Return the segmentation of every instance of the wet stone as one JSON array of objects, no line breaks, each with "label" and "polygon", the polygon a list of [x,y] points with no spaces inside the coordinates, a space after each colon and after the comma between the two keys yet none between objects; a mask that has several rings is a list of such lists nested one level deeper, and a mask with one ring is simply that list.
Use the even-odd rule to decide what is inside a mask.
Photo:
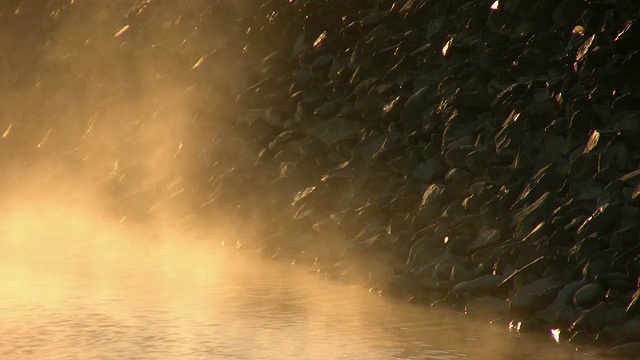
[{"label": "wet stone", "polygon": [[464,147],[456,148],[448,150],[445,154],[445,160],[448,165],[452,167],[462,167],[466,166],[466,159],[469,153],[476,149],[474,146],[466,146]]},{"label": "wet stone", "polygon": [[455,107],[466,108],[478,110],[484,110],[489,109],[492,102],[493,98],[489,93],[485,92],[464,92],[458,91],[449,101],[450,104]]},{"label": "wet stone", "polygon": [[630,279],[626,273],[620,272],[607,272],[609,273],[599,274],[595,276],[595,280],[606,288],[611,289],[615,289],[626,292],[632,290],[635,285]]},{"label": "wet stone", "polygon": [[504,316],[509,313],[509,304],[506,300],[491,296],[483,296],[472,300],[465,305],[465,314],[469,316],[487,318],[494,318]]},{"label": "wet stone", "polygon": [[498,285],[504,280],[504,277],[499,275],[485,275],[475,279],[461,282],[452,288],[452,291],[456,293],[486,294],[491,294],[496,290]]},{"label": "wet stone", "polygon": [[614,131],[623,132],[636,133],[640,132],[640,111],[625,111],[618,114],[616,114],[613,120],[614,123],[613,128]]},{"label": "wet stone", "polygon": [[565,286],[559,291],[557,296],[553,302],[546,308],[536,313],[537,316],[551,323],[561,312],[567,312],[569,308],[573,306],[573,299],[577,291],[584,286],[585,282],[583,280],[580,280],[570,283]]},{"label": "wet stone", "polygon": [[604,300],[605,296],[605,290],[603,286],[597,282],[593,282],[582,287],[574,294],[573,303],[577,306],[584,308],[589,308]]},{"label": "wet stone", "polygon": [[459,168],[452,168],[446,173],[444,177],[444,181],[448,183],[463,182],[467,181],[469,180],[470,172],[466,170]]},{"label": "wet stone", "polygon": [[419,180],[423,182],[427,183],[431,182],[439,177],[445,172],[445,168],[439,158],[431,158],[424,161],[415,166],[411,174],[412,178]]},{"label": "wet stone", "polygon": [[629,315],[634,316],[640,314],[640,289],[639,289],[634,292],[634,293],[631,298],[631,300],[628,305],[627,304],[626,310]]},{"label": "wet stone", "polygon": [[550,192],[546,192],[529,206],[525,207],[521,210],[516,212],[515,218],[518,223],[515,234],[519,237],[523,237],[534,229],[539,224],[547,219],[547,218],[558,205],[558,199]]},{"label": "wet stone", "polygon": [[600,351],[596,354],[610,357],[615,357],[624,358],[635,357],[640,351],[640,342],[631,342],[624,344],[615,346],[605,350]]},{"label": "wet stone", "polygon": [[599,207],[591,216],[586,219],[578,229],[578,234],[585,236],[590,235],[597,232],[602,233],[608,230],[611,225],[617,220],[623,205],[621,204],[607,204]]},{"label": "wet stone", "polygon": [[595,334],[604,329],[607,322],[607,316],[613,309],[611,305],[602,301],[601,303],[590,309],[583,312],[580,316],[572,325],[570,329],[573,332],[583,330],[593,334]]},{"label": "wet stone", "polygon": [[519,312],[529,312],[542,309],[550,305],[557,295],[559,290],[563,288],[563,284],[550,277],[546,277],[538,280],[519,289],[510,301],[510,307],[512,311]]},{"label": "wet stone", "polygon": [[473,252],[479,249],[494,245],[498,243],[502,239],[502,235],[500,230],[491,229],[483,232],[479,234],[477,238],[468,246],[467,251],[469,252]]}]

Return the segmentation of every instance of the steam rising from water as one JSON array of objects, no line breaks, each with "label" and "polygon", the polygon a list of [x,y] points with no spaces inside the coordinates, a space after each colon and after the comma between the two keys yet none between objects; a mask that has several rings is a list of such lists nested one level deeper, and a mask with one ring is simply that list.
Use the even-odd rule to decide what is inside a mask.
[{"label": "steam rising from water", "polygon": [[211,138],[225,123],[234,98],[230,87],[238,86],[238,77],[234,75],[237,61],[226,50],[234,35],[224,16],[234,18],[239,10],[227,7],[223,16],[221,5],[210,1],[61,1],[8,1],[0,5],[0,91],[5,95],[0,101],[0,166],[4,170],[0,185],[16,202],[37,202],[52,198],[77,205],[118,221],[179,219],[189,214],[205,200],[198,196],[206,182]]}]

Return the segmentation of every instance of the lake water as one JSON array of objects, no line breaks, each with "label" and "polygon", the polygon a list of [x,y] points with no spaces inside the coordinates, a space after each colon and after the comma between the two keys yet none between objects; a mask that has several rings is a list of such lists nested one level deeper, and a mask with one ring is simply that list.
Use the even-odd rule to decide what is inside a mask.
[{"label": "lake water", "polygon": [[556,344],[548,337],[510,334],[505,327],[472,320],[447,310],[419,308],[374,295],[362,287],[342,285],[324,280],[300,266],[280,264],[222,247],[220,239],[181,235],[159,230],[151,232],[131,231],[92,218],[92,214],[43,206],[22,210],[16,207],[2,215],[0,222],[0,359],[26,359],[541,359],[580,359],[589,358],[565,345]]}]

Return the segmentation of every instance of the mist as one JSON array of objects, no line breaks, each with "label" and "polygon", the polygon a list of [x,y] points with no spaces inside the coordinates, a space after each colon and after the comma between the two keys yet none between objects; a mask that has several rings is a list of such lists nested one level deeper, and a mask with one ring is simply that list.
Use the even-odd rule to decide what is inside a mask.
[{"label": "mist", "polygon": [[0,184],[6,194],[2,205],[56,200],[62,206],[80,207],[101,217],[119,222],[159,221],[165,224],[192,219],[206,201],[207,171],[216,134],[229,127],[228,120],[234,110],[234,90],[243,85],[238,58],[233,56],[234,27],[228,23],[239,16],[240,8],[204,1],[12,1],[3,3],[0,14],[0,90],[4,96],[0,100],[0,163],[3,173]]}]

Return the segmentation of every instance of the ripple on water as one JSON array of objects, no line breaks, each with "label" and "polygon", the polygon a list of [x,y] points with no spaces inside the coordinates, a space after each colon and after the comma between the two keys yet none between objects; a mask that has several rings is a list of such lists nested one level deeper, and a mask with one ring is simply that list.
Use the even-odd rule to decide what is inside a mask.
[{"label": "ripple on water", "polygon": [[[535,359],[542,349],[557,359],[577,359],[581,356],[567,348],[537,341],[516,341],[506,336],[506,330],[467,321],[448,311],[418,309],[404,304],[395,304],[368,293],[365,289],[326,282],[299,268],[227,252],[209,243],[181,238],[152,239],[136,238],[110,230],[109,241],[99,235],[103,229],[87,228],[93,236],[83,236],[81,240],[65,238],[58,233],[54,250],[38,242],[39,234],[29,234],[29,238],[0,243],[0,252],[9,250],[21,256],[4,256],[0,265],[0,358],[4,360],[25,359],[409,359]],[[47,257],[35,249],[48,248]],[[55,236],[47,228],[47,242]],[[83,246],[73,247],[80,240]]]}]

